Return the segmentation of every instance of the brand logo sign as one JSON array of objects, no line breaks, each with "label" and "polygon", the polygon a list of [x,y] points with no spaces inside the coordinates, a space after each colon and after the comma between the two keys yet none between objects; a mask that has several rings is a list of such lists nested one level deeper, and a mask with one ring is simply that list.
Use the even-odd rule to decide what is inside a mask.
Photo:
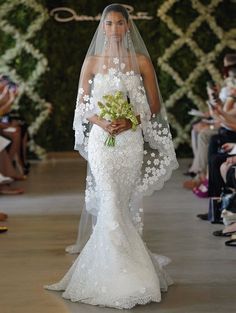
[{"label": "brand logo sign", "polygon": [[[76,11],[70,8],[66,7],[59,7],[52,9],[50,12],[50,16],[51,16],[58,22],[64,22],[62,23],[74,21],[80,22],[83,21],[99,21],[101,18],[101,13],[97,14],[96,16],[80,15],[76,13]],[[135,20],[150,20],[154,18],[150,16],[149,16],[147,12],[139,11],[141,12],[134,13],[134,9],[132,6],[124,4],[123,6],[126,8],[129,13],[130,17]]]}]

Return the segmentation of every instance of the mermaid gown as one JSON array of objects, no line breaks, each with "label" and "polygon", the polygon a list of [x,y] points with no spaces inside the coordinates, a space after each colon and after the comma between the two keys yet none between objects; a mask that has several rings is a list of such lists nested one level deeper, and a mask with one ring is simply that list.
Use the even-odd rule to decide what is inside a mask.
[{"label": "mermaid gown", "polygon": [[[63,291],[63,297],[72,301],[121,309],[129,309],[138,304],[145,304],[152,301],[161,302],[161,291],[166,291],[172,280],[162,267],[170,262],[168,258],[151,253],[147,248],[131,219],[129,207],[134,188],[140,175],[143,158],[143,140],[142,131],[139,125],[136,131],[130,130],[123,132],[116,137],[116,147],[108,147],[104,145],[107,135],[106,131],[94,124],[90,133],[88,144],[88,160],[92,175],[94,176],[99,196],[97,221],[90,238],[72,266],[63,278],[55,284],[44,287],[50,290]],[[101,90],[97,87],[97,93],[101,95]],[[100,77],[100,81],[104,78]]]}]

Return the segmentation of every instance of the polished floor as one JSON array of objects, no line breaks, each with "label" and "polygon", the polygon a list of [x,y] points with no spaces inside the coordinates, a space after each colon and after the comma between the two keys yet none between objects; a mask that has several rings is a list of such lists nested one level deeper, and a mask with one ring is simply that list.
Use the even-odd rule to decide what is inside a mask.
[{"label": "polished floor", "polygon": [[[27,181],[20,184],[26,191],[24,195],[18,196],[0,196],[0,210],[9,214],[8,224],[9,232],[0,235],[0,313],[89,313],[118,312],[114,309],[95,307],[89,305],[74,303],[62,299],[59,293],[44,291],[43,285],[56,281],[62,276],[73,261],[75,257],[64,253],[64,247],[73,242],[76,236],[80,210],[83,204],[83,194],[85,171],[85,164],[81,158],[52,158],[43,162],[33,164],[31,173]],[[130,312],[191,313],[225,313],[234,312],[236,307],[236,249],[224,246],[225,239],[212,237],[212,231],[223,228],[219,225],[212,225],[207,222],[200,221],[195,217],[197,213],[204,212],[207,206],[207,200],[199,200],[189,191],[184,190],[181,186],[184,179],[182,172],[187,166],[187,160],[181,160],[180,166],[164,189],[145,199],[145,206],[146,210],[144,239],[152,251],[169,256],[173,262],[167,267],[175,283],[163,297],[162,303],[154,303],[134,308]]]}]

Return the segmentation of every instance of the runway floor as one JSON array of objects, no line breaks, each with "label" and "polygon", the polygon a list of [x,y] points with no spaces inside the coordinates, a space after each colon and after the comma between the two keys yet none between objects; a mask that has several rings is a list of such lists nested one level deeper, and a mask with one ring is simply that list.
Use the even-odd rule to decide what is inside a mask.
[{"label": "runway floor", "polygon": [[[61,298],[60,293],[50,292],[43,289],[43,285],[57,281],[66,271],[76,257],[65,253],[64,248],[75,241],[76,236],[80,210],[83,204],[83,194],[85,171],[85,163],[79,158],[52,159],[38,163],[32,164],[32,170],[27,181],[20,184],[27,192],[22,196],[0,196],[0,210],[10,214],[7,223],[9,229],[8,233],[0,234],[0,313],[104,313],[119,312],[115,309],[105,308],[70,302]],[[171,179],[166,185],[164,189],[145,199],[145,206],[146,210],[144,238],[151,250],[170,257],[173,261],[167,268],[175,283],[164,296],[161,303],[152,303],[145,306],[138,306],[128,312],[188,313],[225,313],[234,312],[236,305],[236,249],[224,245],[225,239],[213,237],[212,232],[217,229],[221,229],[222,225],[212,225],[197,219],[195,214],[207,211],[207,199],[197,199],[191,192],[182,189],[182,183],[185,178],[181,173],[187,168],[188,160],[181,160],[179,169],[175,171]]]}]

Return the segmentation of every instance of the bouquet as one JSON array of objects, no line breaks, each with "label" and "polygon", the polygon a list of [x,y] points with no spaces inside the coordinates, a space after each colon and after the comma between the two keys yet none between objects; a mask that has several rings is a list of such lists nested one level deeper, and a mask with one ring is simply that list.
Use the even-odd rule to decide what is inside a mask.
[{"label": "bouquet", "polygon": [[[136,117],[132,107],[130,103],[121,91],[117,91],[114,95],[112,94],[104,95],[103,98],[105,101],[104,105],[102,102],[98,102],[98,105],[101,111],[99,115],[102,118],[113,121],[113,120],[120,119],[127,119],[131,121],[132,125],[132,130],[136,130],[137,124],[138,126],[138,121]],[[115,145],[115,136],[110,134],[109,134],[104,144],[107,146],[114,147]]]}]

